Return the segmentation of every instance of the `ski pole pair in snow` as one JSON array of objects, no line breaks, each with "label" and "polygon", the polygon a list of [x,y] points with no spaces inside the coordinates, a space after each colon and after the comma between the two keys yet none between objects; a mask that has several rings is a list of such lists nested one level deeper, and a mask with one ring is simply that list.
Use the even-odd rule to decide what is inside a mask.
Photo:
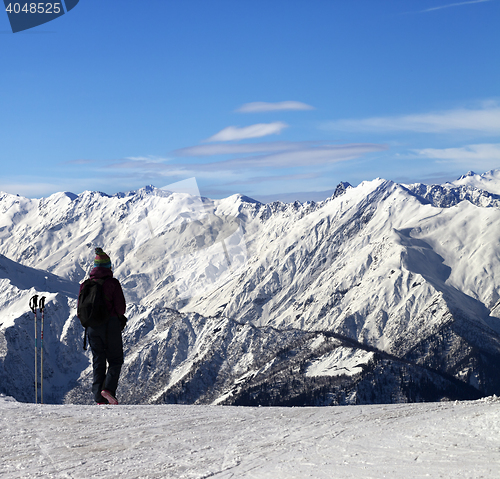
[{"label": "ski pole pair in snow", "polygon": [[43,345],[44,321],[45,295],[38,299],[38,295],[34,295],[30,300],[29,305],[34,315],[34,329],[35,351],[34,358],[35,378],[34,382],[35,386],[35,403],[38,403],[38,369],[37,358],[38,354],[37,339],[37,307],[41,313],[41,324],[40,347],[40,388],[41,396],[40,394],[41,404],[43,404]]}]

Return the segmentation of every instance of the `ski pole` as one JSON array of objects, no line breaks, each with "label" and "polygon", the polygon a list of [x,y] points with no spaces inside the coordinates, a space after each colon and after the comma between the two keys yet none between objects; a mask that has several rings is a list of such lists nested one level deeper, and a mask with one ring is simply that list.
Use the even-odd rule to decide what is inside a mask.
[{"label": "ski pole", "polygon": [[44,314],[45,300],[45,296],[42,296],[39,301],[39,308],[41,312],[41,404],[43,404],[43,350],[44,328]]},{"label": "ski pole", "polygon": [[34,376],[35,380],[35,404],[37,403],[38,397],[38,384],[37,386],[38,379],[37,356],[37,314],[36,310],[38,302],[38,295],[34,295],[30,300],[29,304],[31,309],[34,314],[34,328],[35,350],[34,360],[35,374]]}]

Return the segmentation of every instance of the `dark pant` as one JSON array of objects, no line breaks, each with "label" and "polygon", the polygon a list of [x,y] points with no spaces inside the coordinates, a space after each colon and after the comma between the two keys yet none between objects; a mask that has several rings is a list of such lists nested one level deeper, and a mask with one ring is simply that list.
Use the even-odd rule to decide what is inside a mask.
[{"label": "dark pant", "polygon": [[[123,362],[123,349],[120,320],[116,317],[111,317],[106,323],[95,328],[88,327],[88,338],[93,356],[93,384],[92,389],[95,401],[99,403],[108,403],[101,395],[103,388],[109,391],[115,397],[120,373]],[[106,363],[108,363],[108,367],[106,370]]]}]

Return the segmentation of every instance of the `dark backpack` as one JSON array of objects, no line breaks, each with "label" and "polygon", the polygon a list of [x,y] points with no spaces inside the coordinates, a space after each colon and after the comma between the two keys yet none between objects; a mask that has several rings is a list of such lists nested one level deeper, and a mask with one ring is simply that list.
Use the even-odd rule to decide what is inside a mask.
[{"label": "dark backpack", "polygon": [[110,318],[110,314],[107,307],[103,286],[105,279],[100,279],[96,280],[88,279],[83,284],[83,286],[78,298],[78,302],[77,315],[82,325],[85,329],[84,349],[86,349],[86,331],[88,327],[97,327],[105,323]]}]

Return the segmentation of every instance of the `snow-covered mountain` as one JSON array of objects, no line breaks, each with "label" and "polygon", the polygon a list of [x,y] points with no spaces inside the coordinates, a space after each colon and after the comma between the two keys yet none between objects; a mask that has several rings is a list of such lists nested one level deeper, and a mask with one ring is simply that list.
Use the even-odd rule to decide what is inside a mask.
[{"label": "snow-covered mountain", "polygon": [[500,194],[500,168],[495,170],[492,170],[483,174],[476,174],[475,172],[471,171],[462,176],[452,183],[448,183],[444,186],[454,185],[452,186],[469,186],[480,190],[484,190],[494,194]]},{"label": "snow-covered mountain", "polygon": [[46,372],[45,387],[51,402],[91,402],[89,355],[81,350],[83,331],[75,317],[76,291],[92,265],[94,247],[101,246],[111,257],[116,278],[121,280],[128,303],[129,324],[125,331],[126,359],[119,391],[120,399],[132,403],[299,404],[335,404],[472,398],[500,393],[500,169],[481,175],[470,173],[451,185],[401,185],[380,178],[354,187],[342,182],[331,197],[321,203],[260,203],[238,194],[218,201],[147,187],[137,191],[111,196],[96,192],[60,193],[39,200],[0,194],[0,391],[25,402],[34,400],[34,325],[27,301],[34,292],[47,295]]}]

